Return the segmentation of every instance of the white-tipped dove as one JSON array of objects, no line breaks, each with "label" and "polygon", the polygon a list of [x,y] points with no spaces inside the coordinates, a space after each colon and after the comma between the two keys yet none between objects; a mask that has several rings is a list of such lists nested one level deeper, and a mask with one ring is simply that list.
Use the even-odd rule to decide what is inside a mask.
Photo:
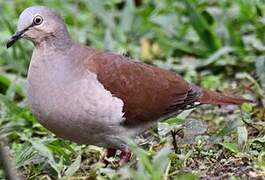
[{"label": "white-tipped dove", "polygon": [[238,105],[248,101],[240,97],[232,96],[228,96],[215,92],[209,91],[188,83],[175,73],[153,66],[134,61],[132,59],[116,54],[104,52],[88,47],[79,44],[73,41],[70,37],[63,19],[54,11],[46,7],[38,6],[26,8],[20,15],[16,32],[7,44],[7,48],[13,45],[15,41],[21,38],[25,38],[33,42],[35,47],[32,56],[28,73],[28,100],[33,113],[39,120],[41,124],[60,137],[82,144],[90,144],[115,149],[127,150],[126,138],[133,137],[140,133],[159,119],[167,118],[178,114],[179,112],[196,104],[213,104],[217,105],[234,104]]}]

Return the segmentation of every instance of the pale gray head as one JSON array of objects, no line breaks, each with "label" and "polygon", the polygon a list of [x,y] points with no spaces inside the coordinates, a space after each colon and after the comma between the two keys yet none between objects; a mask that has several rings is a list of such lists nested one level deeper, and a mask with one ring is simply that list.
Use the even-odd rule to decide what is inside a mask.
[{"label": "pale gray head", "polygon": [[53,10],[43,6],[33,6],[24,10],[21,14],[19,18],[17,27],[17,31],[11,38],[7,44],[7,48],[8,48],[14,44],[17,40],[21,38],[25,38],[30,40],[36,45],[37,45],[46,40],[52,40],[57,41],[61,39],[59,38],[67,38],[68,34],[67,29],[62,18]]}]

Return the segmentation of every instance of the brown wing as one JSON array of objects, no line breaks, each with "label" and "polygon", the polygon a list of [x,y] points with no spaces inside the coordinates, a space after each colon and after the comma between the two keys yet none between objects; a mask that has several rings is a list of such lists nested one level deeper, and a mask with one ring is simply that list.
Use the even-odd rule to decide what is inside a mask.
[{"label": "brown wing", "polygon": [[192,87],[188,83],[175,73],[152,66],[133,61],[128,58],[118,55],[110,53],[98,53],[91,58],[94,65],[99,80],[104,86],[108,90],[115,96],[123,100],[124,104],[124,109],[126,121],[128,123],[157,120],[157,119],[174,112],[181,108],[190,101],[193,101]]}]

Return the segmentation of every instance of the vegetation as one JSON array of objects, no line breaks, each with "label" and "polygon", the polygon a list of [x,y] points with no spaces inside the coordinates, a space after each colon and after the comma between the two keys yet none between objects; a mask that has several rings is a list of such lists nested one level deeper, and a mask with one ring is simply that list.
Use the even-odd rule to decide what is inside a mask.
[{"label": "vegetation", "polygon": [[[53,179],[62,178],[83,179],[87,178],[96,179],[194,179],[229,178],[233,179],[250,178],[265,178],[265,111],[264,107],[265,69],[265,3],[261,0],[238,0],[234,1],[226,0],[185,0],[181,1],[171,0],[147,0],[143,1],[119,0],[98,1],[94,0],[63,1],[19,0],[0,1],[0,41],[2,45],[0,52],[0,137],[7,137],[9,142],[16,166],[26,179]],[[145,62],[169,69],[183,75],[185,79],[209,89],[231,93],[240,94],[259,101],[259,106],[245,104],[240,107],[228,106],[224,107],[204,106],[185,112],[179,116],[160,123],[136,139],[142,146],[131,145],[134,155],[132,161],[120,168],[115,161],[107,167],[101,161],[104,154],[104,149],[93,146],[78,145],[58,138],[40,125],[32,115],[26,103],[26,74],[33,46],[24,40],[20,41],[11,49],[4,48],[4,44],[15,30],[19,14],[27,7],[35,5],[46,5],[55,9],[64,17],[69,29],[70,33],[75,40],[102,50],[111,51],[137,58]],[[166,136],[171,129],[175,129],[178,145],[177,153],[172,149],[171,136]],[[0,170],[0,179],[4,177],[3,171]]]}]

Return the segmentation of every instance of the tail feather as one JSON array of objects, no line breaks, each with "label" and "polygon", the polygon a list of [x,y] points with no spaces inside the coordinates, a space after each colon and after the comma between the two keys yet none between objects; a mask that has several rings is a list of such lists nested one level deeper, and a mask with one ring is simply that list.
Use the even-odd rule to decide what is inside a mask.
[{"label": "tail feather", "polygon": [[205,104],[222,105],[230,105],[228,104],[240,105],[244,103],[253,103],[254,101],[243,98],[238,96],[226,95],[217,92],[206,90],[203,89],[200,98],[199,96],[199,101],[201,104]]}]

